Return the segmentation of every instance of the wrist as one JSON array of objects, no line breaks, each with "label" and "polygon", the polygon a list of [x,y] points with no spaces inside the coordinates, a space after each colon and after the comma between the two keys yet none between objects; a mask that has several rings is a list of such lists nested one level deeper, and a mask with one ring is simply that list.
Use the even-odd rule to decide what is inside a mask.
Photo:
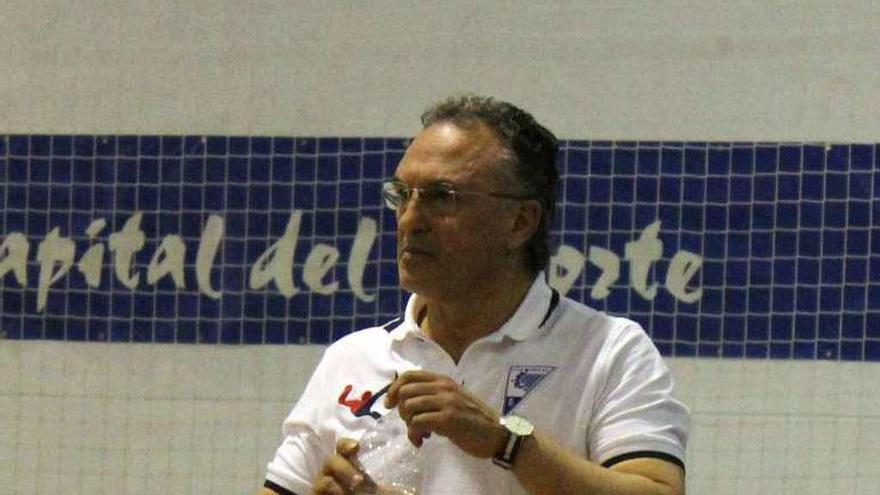
[{"label": "wrist", "polygon": [[500,450],[496,452],[492,459],[493,463],[505,469],[513,469],[517,457],[521,446],[532,434],[534,430],[533,424],[527,419],[521,416],[515,415],[503,416],[498,423],[507,431],[506,440]]},{"label": "wrist", "polygon": [[493,458],[503,453],[508,443],[511,433],[501,424],[500,418],[495,421],[490,438],[491,440],[488,444],[492,447],[487,456],[489,458]]}]

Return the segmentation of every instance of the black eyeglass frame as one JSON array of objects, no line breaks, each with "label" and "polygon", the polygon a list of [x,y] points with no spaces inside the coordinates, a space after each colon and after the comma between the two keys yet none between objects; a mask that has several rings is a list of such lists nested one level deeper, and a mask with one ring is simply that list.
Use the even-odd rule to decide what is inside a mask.
[{"label": "black eyeglass frame", "polygon": [[[500,199],[519,201],[534,200],[535,196],[531,194],[520,194],[501,192],[490,192],[459,190],[454,185],[443,183],[432,184],[426,187],[415,187],[397,179],[387,179],[382,182],[382,195],[385,206],[394,211],[399,212],[406,208],[416,191],[420,201],[426,201],[430,209],[436,210],[440,209],[439,204],[440,196],[452,198],[447,203],[453,210],[457,204],[457,196],[490,197]],[[405,194],[399,193],[405,190]]]}]

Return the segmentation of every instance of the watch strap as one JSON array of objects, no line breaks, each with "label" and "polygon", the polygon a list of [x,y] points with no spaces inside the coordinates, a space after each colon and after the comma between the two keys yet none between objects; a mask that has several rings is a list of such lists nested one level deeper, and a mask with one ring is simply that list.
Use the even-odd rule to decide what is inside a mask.
[{"label": "watch strap", "polygon": [[526,437],[514,433],[508,430],[508,438],[502,450],[495,455],[492,459],[492,462],[496,465],[508,470],[512,469],[523,440]]}]

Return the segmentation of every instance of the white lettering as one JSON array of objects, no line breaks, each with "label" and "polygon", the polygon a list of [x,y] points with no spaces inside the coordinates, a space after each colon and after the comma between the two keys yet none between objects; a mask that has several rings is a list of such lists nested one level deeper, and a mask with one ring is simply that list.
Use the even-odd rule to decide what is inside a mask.
[{"label": "white lettering", "polygon": [[270,281],[274,281],[275,285],[286,298],[292,298],[299,290],[294,284],[292,271],[294,254],[297,243],[303,212],[296,209],[291,216],[283,236],[271,246],[258,258],[251,271],[249,283],[251,289],[258,290],[266,286]]},{"label": "white lettering", "polygon": [[[143,213],[137,212],[127,220],[121,231],[109,235],[108,246],[94,240],[107,226],[106,219],[95,219],[85,232],[93,243],[75,265],[90,287],[100,286],[107,247],[112,252],[115,275],[129,290],[138,287],[140,274],[134,267],[135,254],[145,246],[145,236],[140,227]],[[562,294],[568,293],[582,274],[587,260],[602,270],[592,287],[589,297],[599,300],[609,297],[612,285],[620,278],[621,257],[609,250],[595,246],[589,247],[588,257],[572,246],[562,245],[551,258],[548,268],[548,283]],[[302,210],[294,210],[281,238],[266,249],[251,267],[249,287],[254,290],[262,289],[273,282],[282,295],[289,299],[298,293],[293,274],[294,260],[303,214]],[[643,229],[638,238],[625,245],[625,258],[630,264],[630,285],[642,297],[650,301],[656,296],[659,284],[649,282],[653,263],[662,257],[663,243],[659,238],[660,220]],[[72,239],[62,237],[57,226],[39,244],[36,258],[40,265],[37,307],[39,312],[45,308],[50,287],[67,274],[73,265],[76,247]],[[375,301],[377,293],[364,290],[363,279],[370,253],[378,235],[377,222],[364,216],[360,221],[348,258],[347,281],[354,296],[365,302]],[[679,251],[672,258],[666,272],[664,286],[677,301],[693,303],[701,299],[703,292],[697,276],[703,262],[702,257],[689,251]],[[314,294],[331,295],[340,290],[340,283],[331,275],[341,255],[337,247],[327,244],[315,244],[305,259],[301,280]],[[146,282],[151,285],[170,273],[176,288],[185,289],[185,261],[187,246],[179,235],[168,235],[159,243],[146,270]],[[225,230],[223,217],[210,215],[201,236],[195,266],[199,293],[218,300],[222,294],[211,286],[211,274]],[[0,245],[0,279],[11,271],[21,286],[27,286],[27,265],[30,245],[26,237],[20,232],[11,232]]]},{"label": "white lettering", "polygon": [[687,285],[701,267],[703,261],[702,257],[694,253],[687,251],[680,251],[675,254],[670,263],[666,277],[666,286],[670,293],[677,299],[686,303],[692,303],[698,301],[702,295],[702,287],[689,292],[686,289]]},{"label": "white lettering", "polygon": [[338,289],[339,283],[335,281],[329,284],[323,284],[322,280],[337,261],[339,257],[339,252],[335,247],[325,244],[316,244],[307,257],[303,270],[303,280],[308,287],[315,292],[324,295],[329,295],[334,293]]},{"label": "white lettering", "polygon": [[[60,230],[57,226],[50,232],[38,246],[37,255],[37,260],[40,264],[40,269],[37,304],[37,311],[42,311],[46,304],[49,287],[67,273],[72,266],[75,253],[75,244],[70,238],[60,237]],[[61,267],[53,273],[56,262],[61,262]]]},{"label": "white lettering", "polygon": [[0,280],[10,271],[13,271],[15,277],[19,284],[23,287],[27,285],[27,259],[29,251],[29,244],[25,236],[18,232],[11,232],[5,239],[2,245],[0,245],[0,262]]},{"label": "white lettering", "polygon": [[184,264],[186,247],[181,237],[176,235],[168,235],[163,240],[159,247],[155,252],[148,267],[147,274],[147,280],[148,284],[153,284],[162,277],[170,273],[177,288],[185,288],[184,269]]},{"label": "white lettering", "polygon": [[366,302],[371,302],[375,300],[375,294],[367,294],[363,287],[362,281],[368,257],[377,236],[377,222],[371,218],[363,217],[359,223],[357,233],[352,247],[350,252],[347,273],[348,282],[354,295],[359,299]]},{"label": "white lettering", "polygon": [[[101,278],[101,270],[105,251],[105,247],[103,243],[99,243],[88,248],[75,267],[85,276],[86,282],[90,287],[99,287]],[[86,231],[89,239],[92,240],[106,227],[106,219],[97,219],[90,224]]]},{"label": "white lettering", "polygon": [[620,258],[612,252],[603,248],[592,246],[589,251],[589,261],[595,265],[602,269],[602,273],[591,290],[590,297],[599,300],[606,298],[610,293],[609,286],[618,280],[620,272]]},{"label": "white lettering", "polygon": [[212,288],[210,277],[213,264],[224,232],[225,226],[223,218],[216,215],[210,215],[201,236],[199,248],[197,253],[196,266],[197,283],[200,291],[204,294],[213,299],[219,299],[222,293]]},{"label": "white lettering", "polygon": [[117,233],[111,234],[109,240],[109,250],[114,253],[114,264],[116,277],[121,283],[130,289],[135,289],[139,282],[139,278],[140,274],[138,272],[132,273],[132,269],[133,259],[136,252],[143,248],[145,241],[145,237],[139,226],[142,218],[142,212],[136,212],[125,224],[122,231]]},{"label": "white lettering", "polygon": [[580,251],[566,245],[561,245],[556,253],[550,259],[548,274],[549,285],[557,290],[563,295],[567,294],[583,270],[586,258]]},{"label": "white lettering", "polygon": [[638,240],[627,243],[625,247],[625,257],[630,263],[630,282],[635,290],[644,298],[652,301],[657,292],[657,284],[655,283],[648,287],[647,282],[652,262],[661,259],[663,244],[657,237],[662,222],[656,221],[644,229]]}]

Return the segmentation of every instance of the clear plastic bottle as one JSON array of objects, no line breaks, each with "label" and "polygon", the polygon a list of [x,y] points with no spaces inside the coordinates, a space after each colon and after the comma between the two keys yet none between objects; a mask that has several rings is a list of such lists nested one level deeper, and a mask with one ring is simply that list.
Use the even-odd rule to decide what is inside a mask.
[{"label": "clear plastic bottle", "polygon": [[358,460],[362,469],[367,476],[367,482],[365,488],[358,492],[360,494],[391,495],[420,495],[423,471],[421,450],[414,446],[407,437],[407,426],[400,417],[396,407],[376,421],[373,427],[362,436],[359,442]]}]

